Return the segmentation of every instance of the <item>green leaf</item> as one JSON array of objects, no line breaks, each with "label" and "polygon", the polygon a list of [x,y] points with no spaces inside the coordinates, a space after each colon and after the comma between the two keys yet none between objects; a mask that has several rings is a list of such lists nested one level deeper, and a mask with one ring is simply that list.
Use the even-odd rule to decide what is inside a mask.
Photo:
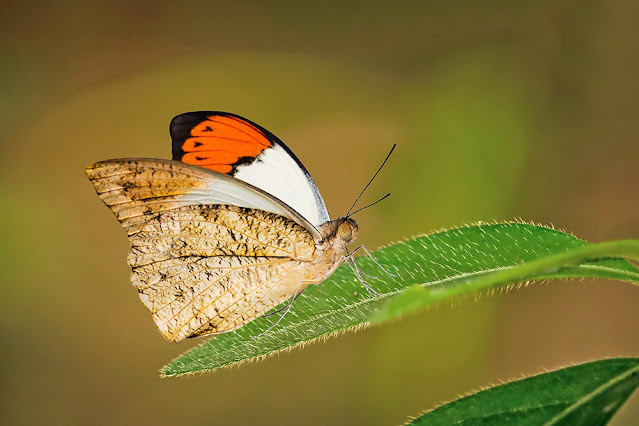
[{"label": "green leaf", "polygon": [[595,244],[588,244],[517,265],[491,273],[481,277],[476,276],[444,287],[440,286],[427,287],[415,285],[408,288],[396,296],[391,298],[380,310],[372,314],[369,320],[373,323],[386,321],[410,311],[459,295],[480,290],[533,279],[559,277],[566,273],[574,270],[574,265],[582,264],[586,267],[585,261],[610,257],[627,257],[635,260],[639,259],[639,241],[633,240],[619,240]]},{"label": "green leaf", "polygon": [[639,358],[622,358],[602,360],[562,369],[512,382],[479,392],[444,405],[417,418],[408,424],[417,425],[501,425],[506,424],[529,425],[605,425],[624,402],[639,385]]},{"label": "green leaf", "polygon": [[[639,270],[627,261],[620,259],[597,259],[618,254],[600,253],[587,262],[572,261],[572,266],[560,268],[553,264],[543,266],[539,275],[516,275],[517,268],[526,268],[530,262],[593,246],[571,235],[544,227],[518,223],[506,223],[465,227],[419,237],[383,248],[374,253],[375,259],[398,277],[387,276],[369,257],[359,257],[356,262],[365,273],[380,277],[366,280],[381,296],[370,296],[346,264],[320,285],[310,286],[295,302],[291,310],[277,326],[260,337],[253,339],[277,320],[277,315],[259,318],[236,331],[220,335],[183,354],[162,369],[161,374],[171,376],[212,370],[267,356],[308,342],[367,325],[369,317],[381,308],[392,298],[411,286],[421,285],[433,291],[439,301],[483,288],[526,280],[550,278],[591,277],[614,279],[639,283]],[[510,281],[486,283],[483,279],[494,273],[504,274],[504,271],[516,271]],[[473,286],[478,281],[483,287]]]}]

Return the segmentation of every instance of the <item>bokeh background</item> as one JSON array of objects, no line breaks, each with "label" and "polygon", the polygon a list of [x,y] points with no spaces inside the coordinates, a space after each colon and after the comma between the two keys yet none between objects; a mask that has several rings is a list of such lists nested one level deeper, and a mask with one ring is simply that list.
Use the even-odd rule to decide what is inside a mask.
[{"label": "bokeh background", "polygon": [[[0,7],[0,208],[2,291],[0,298],[0,424],[144,424],[165,425],[188,424],[398,424],[421,411],[486,385],[603,356],[639,356],[639,291],[628,284],[600,280],[538,285],[503,295],[433,309],[390,324],[341,337],[235,369],[176,379],[159,379],[157,369],[198,341],[170,344],[162,339],[129,282],[128,240],[83,173],[90,162],[117,157],[170,157],[169,120],[181,112],[205,109],[224,110],[244,115],[274,132],[294,150],[313,175],[334,217],[344,213],[394,142],[399,147],[365,197],[365,202],[392,191],[390,199],[358,215],[361,242],[371,248],[414,235],[477,221],[521,219],[556,226],[591,241],[639,237],[639,119],[639,3],[632,0],[584,1],[324,2],[245,1],[61,1],[25,3],[5,0]],[[615,418],[614,425],[637,424],[639,398],[635,395]]]}]

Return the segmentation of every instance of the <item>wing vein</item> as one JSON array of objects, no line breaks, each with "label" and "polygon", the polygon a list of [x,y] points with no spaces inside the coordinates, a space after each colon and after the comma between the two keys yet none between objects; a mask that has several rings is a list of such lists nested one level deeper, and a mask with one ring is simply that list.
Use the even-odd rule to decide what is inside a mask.
[{"label": "wing vein", "polygon": [[[254,293],[261,288],[270,283],[271,285],[268,291],[272,290],[273,286],[275,285],[274,281],[280,277],[289,270],[285,270],[280,273],[270,278],[265,282],[261,284],[234,301],[225,308],[217,313],[216,318],[220,314],[227,311],[249,295]],[[216,299],[210,303],[198,310],[198,313],[204,312],[208,308],[228,293],[228,290]],[[182,325],[173,333],[173,337],[196,316],[197,315],[192,315],[189,319],[189,321],[184,321]],[[255,303],[248,307],[247,310],[255,305]],[[193,300],[189,303],[192,304]],[[212,319],[216,317],[211,318]]]}]

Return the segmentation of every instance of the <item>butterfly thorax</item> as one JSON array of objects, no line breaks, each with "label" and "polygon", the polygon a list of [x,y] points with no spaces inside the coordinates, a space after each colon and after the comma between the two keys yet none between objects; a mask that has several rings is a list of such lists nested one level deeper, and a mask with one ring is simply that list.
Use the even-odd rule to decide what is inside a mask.
[{"label": "butterfly thorax", "polygon": [[347,245],[355,241],[357,237],[358,229],[357,223],[352,218],[340,218],[327,222],[318,227],[323,239],[315,242],[315,254],[313,262],[314,268],[310,269],[306,277],[309,282],[317,284],[321,282],[329,276],[345,261],[345,253]]}]

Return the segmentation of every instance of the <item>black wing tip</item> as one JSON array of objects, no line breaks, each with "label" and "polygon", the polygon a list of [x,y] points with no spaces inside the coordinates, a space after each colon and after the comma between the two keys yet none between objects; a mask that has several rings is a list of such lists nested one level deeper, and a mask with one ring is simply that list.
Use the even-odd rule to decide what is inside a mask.
[{"label": "black wing tip", "polygon": [[191,137],[191,131],[196,125],[212,116],[232,117],[248,123],[265,136],[269,141],[275,145],[284,145],[277,137],[265,128],[250,120],[237,114],[221,111],[195,111],[191,112],[187,112],[174,116],[169,125],[169,132],[172,139],[172,159],[180,161],[185,153],[182,148],[185,141]]},{"label": "black wing tip", "polygon": [[169,127],[169,132],[173,138],[175,132],[179,133],[183,132],[185,125],[190,127],[188,129],[190,132],[191,127],[212,115],[229,116],[235,116],[241,118],[243,118],[233,114],[221,111],[194,111],[190,112],[187,112],[174,116],[171,121]]},{"label": "black wing tip", "polygon": [[191,131],[194,126],[206,119],[212,115],[233,115],[228,113],[220,111],[195,111],[191,112],[186,112],[173,117],[169,125],[169,131],[172,141],[172,159],[179,161],[183,158],[184,152],[181,147],[187,139],[191,137]]}]

